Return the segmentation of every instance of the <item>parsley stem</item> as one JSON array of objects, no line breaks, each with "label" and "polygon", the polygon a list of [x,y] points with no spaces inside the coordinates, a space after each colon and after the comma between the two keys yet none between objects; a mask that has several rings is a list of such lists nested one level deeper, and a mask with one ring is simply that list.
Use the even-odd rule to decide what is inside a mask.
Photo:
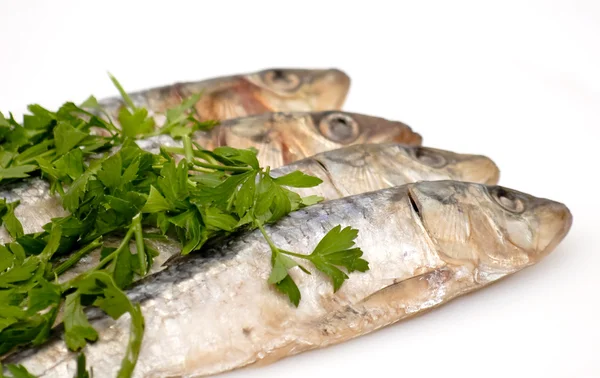
[{"label": "parsley stem", "polygon": [[186,135],[186,136],[183,137],[183,143],[184,147],[185,157],[188,162],[188,163],[192,163],[194,159],[193,149],[192,146],[190,137]]},{"label": "parsley stem", "polygon": [[109,76],[111,80],[119,92],[122,98],[125,103],[132,111],[136,109],[136,107],[130,97],[121,85],[117,80],[112,74],[108,73]]},{"label": "parsley stem", "polygon": [[198,172],[207,173],[213,173],[213,170],[208,169],[199,167],[192,166],[190,169],[190,170]]},{"label": "parsley stem", "polygon": [[198,160],[194,160],[193,163],[197,166],[211,169],[224,171],[241,172],[247,172],[253,170],[253,168],[249,167],[244,167],[230,166],[214,164],[205,163]]},{"label": "parsley stem", "polygon": [[280,250],[275,246],[275,245],[270,237],[266,232],[262,223],[258,222],[256,222],[258,228],[269,245],[274,257]]},{"label": "parsley stem", "polygon": [[102,238],[99,237],[84,247],[79,250],[75,252],[65,261],[61,264],[49,275],[51,277],[45,277],[50,280],[54,275],[59,276],[61,275],[75,264],[84,256],[91,251],[101,246],[102,242],[101,243]]},{"label": "parsley stem", "polygon": [[[194,157],[202,159],[212,163],[216,165],[218,161],[208,154],[207,154],[201,150],[197,149],[193,150],[193,152]],[[165,151],[168,152],[182,155],[185,154],[185,149],[181,147],[164,146],[160,147]],[[198,144],[197,143],[192,141],[192,143],[196,148],[200,148]]]},{"label": "parsley stem", "polygon": [[144,245],[144,240],[142,232],[141,217],[141,213],[139,213],[133,217],[132,222],[132,227],[134,231],[136,244],[136,250],[138,257],[140,265],[140,275],[144,277],[147,273],[147,263],[145,250]]},{"label": "parsley stem", "polygon": [[[162,149],[168,152],[174,153],[177,154],[185,154],[185,151],[183,147],[165,146],[161,146]],[[200,157],[198,153],[200,151],[194,151],[194,155],[197,157]]]},{"label": "parsley stem", "polygon": [[201,158],[201,159],[213,164],[218,164],[218,161],[211,155],[205,152],[203,148],[197,142],[193,141],[192,140],[192,144],[196,147],[195,154],[195,156]]},{"label": "parsley stem", "polygon": [[312,260],[311,259],[309,255],[300,254],[292,252],[285,250],[279,249],[279,252],[291,256],[308,260]]},{"label": "parsley stem", "polygon": [[134,227],[130,227],[130,228],[117,249],[101,260],[97,266],[89,271],[92,272],[97,271],[105,266],[109,263],[126,247],[127,247],[134,233]]}]

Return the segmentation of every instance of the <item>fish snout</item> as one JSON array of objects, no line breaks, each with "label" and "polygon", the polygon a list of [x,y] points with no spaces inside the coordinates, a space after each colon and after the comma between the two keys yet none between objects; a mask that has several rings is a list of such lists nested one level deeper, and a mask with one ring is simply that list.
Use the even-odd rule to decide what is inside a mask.
[{"label": "fish snout", "polygon": [[420,146],[422,143],[422,137],[418,132],[413,131],[411,127],[403,123],[399,122],[392,122],[392,127],[397,130],[396,134],[392,138],[391,142],[400,143],[406,145]]},{"label": "fish snout", "polygon": [[422,142],[422,137],[409,126],[403,122],[390,120],[377,117],[372,117],[358,114],[354,114],[355,118],[359,120],[366,136],[365,141],[367,143],[397,143],[409,146],[420,146]]},{"label": "fish snout", "polygon": [[314,110],[319,111],[340,109],[343,105],[346,99],[350,87],[351,81],[350,77],[344,72],[338,69],[333,68],[331,69],[322,70],[315,74],[311,82],[311,93],[314,97]]},{"label": "fish snout", "polygon": [[550,254],[555,248],[567,235],[572,225],[573,217],[571,212],[566,205],[558,202],[547,200],[543,200],[536,210],[538,221],[538,230],[536,240],[536,246],[530,255],[530,259],[534,262]]},{"label": "fish snout", "polygon": [[485,184],[490,185],[494,185],[498,183],[500,174],[500,170],[493,160],[483,155],[473,155],[465,160],[457,164],[459,169],[458,170],[463,175],[462,180],[464,181]]}]

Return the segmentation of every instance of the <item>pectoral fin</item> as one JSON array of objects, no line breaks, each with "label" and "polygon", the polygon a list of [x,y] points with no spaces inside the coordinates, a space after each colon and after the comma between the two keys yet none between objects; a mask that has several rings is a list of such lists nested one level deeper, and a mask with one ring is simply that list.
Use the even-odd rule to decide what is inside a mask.
[{"label": "pectoral fin", "polygon": [[397,282],[378,291],[362,300],[359,305],[367,309],[384,309],[386,308],[403,309],[407,312],[413,312],[413,308],[422,306],[425,303],[429,303],[441,295],[443,295],[444,284],[449,281],[453,273],[450,269],[444,268],[427,271],[428,272]]}]

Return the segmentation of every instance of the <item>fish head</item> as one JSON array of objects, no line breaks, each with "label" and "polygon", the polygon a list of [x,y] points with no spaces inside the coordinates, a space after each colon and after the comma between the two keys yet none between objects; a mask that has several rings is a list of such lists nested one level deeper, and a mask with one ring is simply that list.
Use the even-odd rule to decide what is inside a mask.
[{"label": "fish head", "polygon": [[[499,169],[495,163],[488,157],[480,155],[455,153],[450,151],[426,147],[418,147],[398,146],[394,161],[404,161],[404,165],[413,169],[414,172],[424,172],[429,176],[421,178],[423,180],[432,180],[427,177],[437,174],[447,179],[486,184],[497,184],[499,177]],[[414,181],[420,181],[416,176]]]},{"label": "fish head", "polygon": [[385,143],[394,142],[409,145],[419,145],[423,142],[421,135],[413,131],[411,127],[399,121],[393,121],[378,117],[355,113],[334,111],[312,112],[312,123],[314,130],[323,137],[341,146],[353,144],[366,143]]},{"label": "fish head", "polygon": [[296,123],[292,125],[283,125],[284,129],[280,128],[279,133],[283,145],[296,154],[296,159],[311,156],[318,153],[358,144],[400,141],[406,144],[419,145],[422,137],[417,133],[413,132],[411,128],[403,123],[365,115],[338,111],[326,111],[307,113],[301,118],[296,118]]},{"label": "fish head", "polygon": [[285,69],[273,68],[247,75],[246,80],[253,84],[258,90],[259,96],[264,105],[273,111],[316,111],[334,109],[340,109],[345,101],[350,85],[350,77],[342,71],[337,69],[321,69],[317,70],[305,69]]},{"label": "fish head", "polygon": [[408,188],[408,198],[415,217],[419,219],[441,258],[451,264],[471,266],[476,270],[476,280],[480,283],[486,283],[515,272],[535,263],[550,253],[567,234],[572,224],[572,216],[568,208],[563,204],[499,186],[489,186],[472,183],[452,181],[418,182]]}]

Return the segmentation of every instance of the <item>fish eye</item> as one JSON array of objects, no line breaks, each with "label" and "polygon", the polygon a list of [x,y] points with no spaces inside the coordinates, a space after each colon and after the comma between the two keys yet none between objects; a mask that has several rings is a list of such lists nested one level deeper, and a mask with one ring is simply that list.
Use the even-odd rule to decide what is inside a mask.
[{"label": "fish eye", "polygon": [[358,123],[350,116],[340,113],[333,113],[323,118],[319,124],[319,130],[323,136],[333,141],[346,144],[346,143],[350,143],[357,139],[360,129]]},{"label": "fish eye", "polygon": [[435,168],[439,168],[444,167],[447,163],[446,159],[439,153],[426,148],[420,147],[413,149],[414,157],[420,162],[431,167]]},{"label": "fish eye", "polygon": [[288,91],[292,91],[296,89],[301,85],[301,81],[300,76],[296,74],[285,70],[279,69],[272,69],[264,72],[262,76],[264,83],[276,90]]},{"label": "fish eye", "polygon": [[518,214],[522,213],[525,209],[525,205],[521,198],[520,198],[513,192],[501,187],[494,187],[491,191],[491,195],[494,200],[504,209],[508,211],[513,213]]}]

